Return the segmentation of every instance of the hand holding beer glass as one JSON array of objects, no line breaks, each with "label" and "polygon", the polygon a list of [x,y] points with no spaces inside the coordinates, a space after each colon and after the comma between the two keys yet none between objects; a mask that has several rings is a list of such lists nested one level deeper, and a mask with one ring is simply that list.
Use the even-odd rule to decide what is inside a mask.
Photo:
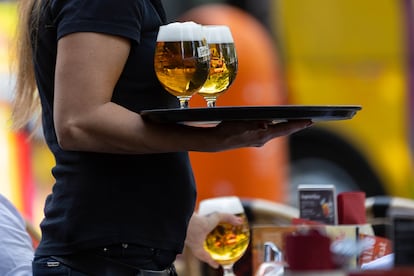
[{"label": "hand holding beer glass", "polygon": [[210,60],[210,55],[207,43],[204,35],[202,26],[193,22],[175,22],[160,27],[157,39],[154,62],[154,66],[157,77],[165,89],[171,94],[177,97],[179,100],[181,108],[187,108],[190,99],[202,86],[206,80],[209,72]]},{"label": "hand holding beer glass", "polygon": [[242,225],[232,225],[228,223],[221,223],[207,235],[204,245],[205,250],[211,255],[211,257],[221,265],[225,276],[235,275],[233,270],[233,266],[244,254],[248,246],[250,238],[250,231],[247,218],[244,211],[240,198],[233,196],[227,197],[219,197],[210,199],[202,200],[199,205],[198,214],[206,216],[215,212],[228,213],[236,215],[242,218],[244,222]]},{"label": "hand holding beer glass", "polygon": [[215,107],[217,97],[228,89],[233,82],[236,76],[238,67],[238,61],[233,38],[229,27],[224,25],[211,25],[202,27],[203,28],[210,51],[210,69],[208,77],[206,81],[198,93],[207,101],[207,107]]}]

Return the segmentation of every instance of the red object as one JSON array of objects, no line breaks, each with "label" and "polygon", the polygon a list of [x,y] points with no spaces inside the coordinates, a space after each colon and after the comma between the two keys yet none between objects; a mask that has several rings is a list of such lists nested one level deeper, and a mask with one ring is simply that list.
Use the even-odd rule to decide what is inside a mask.
[{"label": "red object", "polygon": [[358,191],[356,192],[343,192],[337,195],[337,204],[338,220],[338,224],[366,224],[366,220],[365,197],[365,193]]},{"label": "red object", "polygon": [[319,270],[331,270],[335,268],[330,249],[331,239],[327,236],[322,234],[316,230],[310,230],[305,233],[293,233],[285,236],[285,257],[289,267],[289,270],[296,271]]}]

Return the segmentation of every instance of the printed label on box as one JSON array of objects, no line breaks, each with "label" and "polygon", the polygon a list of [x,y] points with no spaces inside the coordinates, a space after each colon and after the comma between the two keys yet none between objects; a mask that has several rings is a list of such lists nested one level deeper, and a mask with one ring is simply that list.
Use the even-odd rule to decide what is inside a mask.
[{"label": "printed label on box", "polygon": [[325,224],[333,225],[337,224],[336,197],[335,193],[335,189],[333,185],[300,185],[298,189],[299,199],[299,204],[300,218],[314,221],[319,222]]}]

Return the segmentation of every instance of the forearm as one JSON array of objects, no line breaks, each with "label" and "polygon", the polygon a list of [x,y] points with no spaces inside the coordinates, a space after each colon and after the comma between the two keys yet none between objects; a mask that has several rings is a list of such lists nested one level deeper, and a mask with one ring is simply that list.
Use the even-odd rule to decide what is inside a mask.
[{"label": "forearm", "polygon": [[69,150],[89,151],[131,154],[139,154],[169,152],[186,151],[192,150],[209,151],[209,143],[203,142],[210,131],[205,129],[176,124],[159,124],[144,121],[140,115],[116,104],[109,102],[85,114],[73,114],[71,119],[67,119],[56,127],[59,142],[62,148]]}]

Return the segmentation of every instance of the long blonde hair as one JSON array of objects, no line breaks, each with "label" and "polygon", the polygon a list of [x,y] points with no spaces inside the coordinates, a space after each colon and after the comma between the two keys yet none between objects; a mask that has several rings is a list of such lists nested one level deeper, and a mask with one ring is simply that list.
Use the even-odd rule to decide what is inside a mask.
[{"label": "long blonde hair", "polygon": [[16,56],[14,64],[16,75],[16,81],[15,92],[12,104],[12,117],[11,115],[13,129],[18,129],[25,128],[29,122],[33,120],[39,123],[40,111],[40,105],[35,78],[33,59],[33,53],[31,39],[36,34],[40,11],[41,0],[19,0],[18,6],[19,8],[19,20],[17,29],[16,46]]}]

